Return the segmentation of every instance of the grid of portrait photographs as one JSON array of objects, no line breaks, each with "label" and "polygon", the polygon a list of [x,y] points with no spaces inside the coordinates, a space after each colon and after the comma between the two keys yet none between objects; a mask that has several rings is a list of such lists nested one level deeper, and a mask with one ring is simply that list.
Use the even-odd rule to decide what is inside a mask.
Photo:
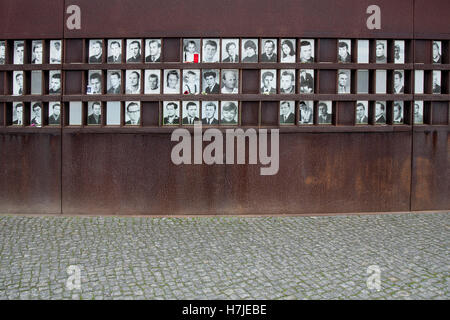
[{"label": "grid of portrait photographs", "polygon": [[[284,38],[227,38],[208,37],[204,38],[179,38],[179,53],[166,55],[164,50],[174,49],[173,43],[168,45],[163,38],[139,38],[83,39],[79,60],[71,62],[63,48],[68,40],[0,40],[0,65],[13,65],[13,69],[5,70],[5,94],[17,97],[17,101],[7,103],[6,124],[39,127],[50,125],[65,126],[143,126],[141,114],[145,104],[159,105],[152,125],[163,126],[189,126],[197,121],[210,125],[241,125],[241,116],[247,102],[240,97],[247,94],[259,95],[259,120],[267,99],[278,103],[278,125],[338,125],[344,104],[353,106],[353,125],[405,125],[429,123],[432,100],[410,98],[412,94],[440,95],[449,93],[449,71],[445,66],[449,64],[448,40],[428,41],[428,64],[445,64],[441,66],[414,69],[406,64],[413,64],[413,40],[381,39],[317,39],[288,37]],[[70,94],[93,96],[79,101],[61,102],[38,98],[42,95],[53,96],[57,99]],[[399,97],[378,101],[356,100],[351,94],[399,95]],[[73,63],[85,63],[84,69],[44,66],[62,64],[63,60],[69,66]],[[321,94],[334,95],[349,95],[349,102],[342,97],[321,99]],[[71,78],[73,73],[81,83],[81,92]],[[36,66],[31,69],[19,67],[26,64],[43,65],[42,69]],[[329,69],[316,66],[324,63],[335,63]],[[321,47],[331,48],[334,53],[323,54]],[[379,64],[375,67],[358,67],[357,64]],[[263,95],[276,96],[266,99]],[[178,55],[179,59],[167,58]],[[246,123],[245,112],[242,123]],[[26,99],[29,94],[34,99]]]}]

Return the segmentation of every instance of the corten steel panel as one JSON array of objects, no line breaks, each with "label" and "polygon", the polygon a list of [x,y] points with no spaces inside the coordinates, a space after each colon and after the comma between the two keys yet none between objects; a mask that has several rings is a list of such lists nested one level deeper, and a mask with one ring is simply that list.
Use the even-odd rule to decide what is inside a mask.
[{"label": "corten steel panel", "polygon": [[50,214],[61,214],[61,136],[58,129],[55,133],[40,133],[0,132],[0,212],[5,213]]},{"label": "corten steel panel", "polygon": [[0,0],[0,39],[39,39],[50,38],[61,39],[63,36],[63,26],[64,0]]},{"label": "corten steel panel", "polygon": [[419,39],[421,38],[430,39],[450,39],[450,29],[449,25],[450,17],[450,1],[446,0],[415,0],[414,5],[414,27],[415,37]]},{"label": "corten steel panel", "polygon": [[63,165],[63,214],[241,214],[278,214],[395,211],[408,211],[410,203],[411,169],[411,132],[383,133],[280,134],[280,168],[278,174],[273,176],[260,176],[260,165],[187,165],[175,166],[170,159],[171,148],[176,142],[171,142],[169,134],[92,134],[64,133],[63,151],[65,158]]},{"label": "corten steel panel", "polygon": [[[413,0],[357,0],[320,0],[226,0],[222,1],[200,0],[181,1],[177,0],[154,1],[126,0],[65,0],[66,6],[74,4],[81,8],[82,15],[81,30],[65,30],[66,37],[152,37],[227,36],[245,37],[250,36],[259,36],[276,37],[280,36],[331,37],[363,37],[374,38],[382,36],[386,37],[412,38],[413,32],[412,20],[413,16]],[[367,7],[375,3],[380,6],[382,14],[382,30],[368,30],[365,22],[369,16],[366,12]]]},{"label": "corten steel panel", "polygon": [[433,128],[420,132],[414,132],[413,156],[413,169],[412,173],[413,179],[412,189],[411,210],[448,210],[450,207],[450,179],[449,181],[450,168],[450,137],[448,131],[448,127],[441,128]]}]

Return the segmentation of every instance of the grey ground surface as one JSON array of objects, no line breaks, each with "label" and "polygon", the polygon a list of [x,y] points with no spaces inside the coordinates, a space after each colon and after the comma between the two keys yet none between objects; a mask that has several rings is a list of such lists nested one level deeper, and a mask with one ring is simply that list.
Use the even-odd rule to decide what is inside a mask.
[{"label": "grey ground surface", "polygon": [[[450,213],[411,214],[355,216],[243,218],[239,217],[177,218],[78,217],[52,217],[0,216],[0,299],[449,299],[449,250]],[[73,283],[66,269],[71,265],[78,266],[81,276],[81,288],[69,290],[67,284]],[[377,291],[371,278],[372,290],[367,287],[367,280],[376,274],[366,269],[370,266],[380,269],[381,289]]]}]

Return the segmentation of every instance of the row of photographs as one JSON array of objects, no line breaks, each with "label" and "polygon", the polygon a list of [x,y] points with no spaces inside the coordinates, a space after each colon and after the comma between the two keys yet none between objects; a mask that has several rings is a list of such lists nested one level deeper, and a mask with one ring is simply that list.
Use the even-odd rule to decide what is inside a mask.
[{"label": "row of photographs", "polygon": [[[183,39],[183,63],[190,63],[234,63],[241,62],[246,63],[269,62],[294,63],[298,61],[302,63],[315,63],[315,39],[299,39],[299,49],[297,49],[297,39],[280,39],[281,48],[278,52],[278,39],[255,39],[204,39]],[[161,54],[162,44],[161,39],[132,39],[126,39],[126,51],[124,52],[122,39],[93,39],[89,41],[88,62],[93,64],[106,63],[152,63],[161,62]],[[338,39],[337,44],[337,56],[340,63],[352,63],[352,39]],[[62,40],[50,40],[49,64],[60,64],[62,59]],[[43,40],[33,40],[31,46],[31,64],[43,64]],[[357,40],[357,63],[369,63],[369,40]],[[376,40],[375,59],[376,63],[387,63],[388,51],[387,40]],[[405,64],[405,40],[394,40],[394,47],[393,58],[394,63]],[[14,41],[14,47],[13,64],[24,64],[24,40]],[[442,64],[442,41],[433,41],[432,57],[433,63]],[[5,41],[0,41],[0,64],[5,64],[6,53]],[[107,45],[107,56],[103,54]],[[145,46],[145,54],[142,50]],[[125,54],[125,60],[121,57]]]},{"label": "row of photographs", "polygon": [[[123,75],[121,70],[107,70],[106,94],[201,94],[239,94],[239,69],[182,69],[163,69],[163,79],[161,69],[145,70],[142,80],[142,70],[124,70],[126,80],[122,81]],[[277,69],[260,69],[260,94],[267,94],[308,94],[315,93],[314,69],[300,69],[298,79],[296,79],[297,70],[293,69],[281,69],[278,76]],[[102,94],[104,84],[102,70],[89,70],[86,94]],[[339,69],[337,73],[337,94],[348,94],[352,92],[351,85],[351,69]],[[393,70],[392,90],[393,94],[405,94],[405,70]],[[61,71],[52,69],[49,73],[49,94],[61,94]],[[13,71],[13,95],[24,95],[24,71]],[[356,93],[368,93],[369,81],[368,70],[358,70],[358,80]],[[42,72],[34,70],[31,76],[31,94],[42,94]],[[432,94],[442,94],[441,81],[441,70],[433,70]],[[385,70],[377,70],[377,93],[383,93],[383,83],[385,94],[387,78]],[[423,94],[423,73],[421,84],[417,78],[416,90],[422,87],[418,92]]]},{"label": "row of photographs", "polygon": [[[166,126],[175,125],[194,125],[198,120],[204,125],[239,125],[239,101],[188,101],[163,101],[163,107],[162,124]],[[288,124],[293,125],[297,122],[295,111],[296,101],[280,101],[279,110],[279,124],[284,125]],[[125,102],[125,125],[141,125],[141,103],[137,101]],[[314,101],[299,101],[298,106],[298,124],[314,124]],[[102,102],[92,101],[87,103],[87,125],[102,125]],[[317,107],[318,113],[317,124],[332,124],[332,101],[317,101]],[[121,102],[106,102],[107,125],[121,125]],[[357,101],[355,108],[355,124],[369,124],[369,101]],[[32,102],[30,110],[30,126],[42,127],[43,106],[41,102]],[[61,125],[61,102],[49,102],[48,113],[48,125]],[[69,116],[69,125],[82,125],[82,102],[71,102]],[[386,124],[387,114],[387,102],[375,101],[374,124]],[[13,103],[12,124],[20,126],[24,124],[24,104],[20,102]],[[404,101],[394,101],[393,106],[393,124],[404,124]],[[414,124],[423,124],[423,101],[414,101]]]}]

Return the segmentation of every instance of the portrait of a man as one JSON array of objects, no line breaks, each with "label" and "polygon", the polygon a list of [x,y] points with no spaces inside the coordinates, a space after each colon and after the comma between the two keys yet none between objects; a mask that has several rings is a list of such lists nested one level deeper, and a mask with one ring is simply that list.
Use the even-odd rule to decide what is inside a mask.
[{"label": "portrait of a man", "polygon": [[314,70],[312,69],[301,69],[300,72],[300,80],[299,84],[300,88],[300,93],[314,93]]},{"label": "portrait of a man", "polygon": [[50,102],[49,105],[49,113],[48,124],[51,125],[60,125],[61,123],[61,104],[58,102]]},{"label": "portrait of a man", "polygon": [[378,40],[376,43],[376,48],[375,52],[376,56],[376,63],[387,63],[386,50],[387,45],[387,41],[385,40]]},{"label": "portrait of a man", "polygon": [[375,104],[375,124],[386,124],[386,104],[385,102],[377,101]]},{"label": "portrait of a man", "polygon": [[50,43],[50,64],[61,64],[62,54],[62,44],[61,46],[62,41],[60,40],[51,40]]},{"label": "portrait of a man", "polygon": [[415,101],[414,104],[414,124],[423,124],[423,101]]},{"label": "portrait of a man", "polygon": [[229,63],[235,63],[239,62],[239,39],[223,39],[222,42],[222,62]]},{"label": "portrait of a man", "polygon": [[203,69],[203,87],[202,85],[203,91],[201,92],[208,94],[219,94],[220,92],[219,84],[220,74],[220,70],[216,69]]},{"label": "portrait of a man", "polygon": [[295,124],[295,102],[293,101],[281,101],[280,104],[280,123],[281,125],[288,124]]},{"label": "portrait of a man", "polygon": [[338,94],[346,94],[350,93],[350,86],[351,88],[350,77],[351,75],[350,70],[338,70]]},{"label": "portrait of a man", "polygon": [[118,39],[108,40],[108,55],[107,62],[110,63],[122,63],[122,41]]},{"label": "portrait of a man", "polygon": [[146,55],[145,62],[148,63],[152,63],[161,62],[161,40],[159,39],[147,39],[146,42]]},{"label": "portrait of a man", "polygon": [[318,103],[318,123],[321,124],[331,124],[332,120],[332,105],[331,101],[327,101],[323,102],[323,101]]},{"label": "portrait of a man", "polygon": [[141,70],[127,70],[126,73],[126,79],[127,77],[126,84],[126,94],[140,94],[141,92]]},{"label": "portrait of a man", "polygon": [[441,41],[435,41],[433,42],[432,51],[432,60],[434,64],[440,64],[442,63],[441,52]]},{"label": "portrait of a man", "polygon": [[433,75],[432,92],[434,94],[441,94],[441,70],[433,70]]},{"label": "portrait of a man", "polygon": [[180,92],[180,72],[179,70],[175,70],[165,69],[164,72],[164,79],[165,77],[164,86],[164,94],[179,94]]},{"label": "portrait of a man", "polygon": [[393,107],[393,124],[403,124],[403,101],[395,101]]},{"label": "portrait of a man", "polygon": [[108,70],[108,81],[107,86],[108,84],[107,90],[107,94],[120,94],[121,92],[121,71],[119,70]]},{"label": "portrait of a man", "polygon": [[31,118],[30,124],[31,126],[40,127],[42,126],[42,106],[41,102],[32,102],[31,105],[31,109],[30,120]]},{"label": "portrait of a man", "polygon": [[183,115],[182,124],[185,125],[194,125],[195,120],[196,121],[200,121],[199,114],[199,107],[198,102],[190,101],[183,101]]},{"label": "portrait of a man", "polygon": [[263,94],[275,94],[276,92],[276,71],[275,69],[267,70],[262,69],[261,72],[261,91],[259,91]]},{"label": "portrait of a man", "polygon": [[277,62],[277,40],[275,39],[263,39],[262,42],[261,62],[273,62],[273,63]]},{"label": "portrait of a man", "polygon": [[141,40],[139,39],[131,39],[127,40],[127,63],[138,63],[142,62],[141,47]]},{"label": "portrait of a man", "polygon": [[214,63],[219,62],[219,56],[220,50],[219,39],[204,39],[203,42],[203,62],[206,63]]},{"label": "portrait of a man", "polygon": [[13,95],[24,95],[23,78],[23,71],[14,71],[13,74],[14,81],[13,84]]},{"label": "portrait of a man", "polygon": [[163,105],[163,125],[178,125],[180,124],[179,113],[179,102],[175,101],[170,101],[168,102],[164,102]]},{"label": "portrait of a man", "polygon": [[161,92],[160,82],[161,72],[160,70],[145,70],[145,94],[160,94]]},{"label": "portrait of a man", "polygon": [[356,105],[355,119],[355,123],[358,124],[368,124],[368,102],[366,101],[358,101]]},{"label": "portrait of a man", "polygon": [[87,90],[87,94],[102,94],[102,75],[101,70],[89,70],[89,78],[88,76],[89,84]]},{"label": "portrait of a man", "polygon": [[395,70],[394,73],[394,86],[393,84],[395,94],[403,94],[404,92],[404,71],[402,70]]},{"label": "portrait of a man", "polygon": [[226,69],[222,71],[222,84],[221,93],[224,94],[237,94],[238,92],[238,70],[234,70]]},{"label": "portrait of a man", "polygon": [[300,101],[299,104],[299,124],[313,124],[314,118],[313,120],[314,116],[313,102],[311,101]]},{"label": "portrait of a man", "polygon": [[23,125],[23,112],[24,106],[22,102],[18,102],[13,104],[13,120],[12,124],[15,125]]},{"label": "portrait of a man", "polygon": [[88,105],[88,113],[87,124],[90,125],[100,125],[101,123],[101,103],[99,102],[89,102]]},{"label": "portrait of a man", "polygon": [[183,69],[183,94],[199,94],[200,92],[200,70],[198,69],[193,69],[189,70],[185,69],[184,71]]},{"label": "portrait of a man", "polygon": [[58,71],[50,71],[49,76],[49,94],[61,94],[61,75],[60,71],[56,70]]},{"label": "portrait of a man", "polygon": [[203,101],[202,104],[202,124],[205,125],[217,125],[218,123],[218,102],[216,101]]},{"label": "portrait of a man", "polygon": [[103,41],[101,40],[90,40],[89,53],[89,63],[97,64],[102,63]]},{"label": "portrait of a man", "polygon": [[300,43],[300,62],[303,63],[313,63],[314,61],[314,40],[312,39],[302,39]]},{"label": "portrait of a man", "polygon": [[141,109],[140,102],[137,102],[133,101],[131,102],[126,102],[126,110],[125,117],[126,117],[125,121],[125,125],[131,125],[136,126],[140,125],[141,118],[140,115]]},{"label": "portrait of a man", "polygon": [[14,59],[14,64],[23,64],[24,62],[24,41],[20,40],[21,41],[14,41],[14,54],[13,61]]},{"label": "portrait of a man", "polygon": [[351,63],[351,40],[339,40],[338,43],[338,62],[341,63]]},{"label": "portrait of a man", "polygon": [[287,70],[280,70],[280,75],[281,73],[280,80],[280,92],[283,94],[295,94],[295,69],[289,70],[291,69]]},{"label": "portrait of a man", "polygon": [[36,41],[32,41],[32,58],[31,63],[34,64],[42,64],[43,62],[43,47],[42,40],[34,40]]}]

